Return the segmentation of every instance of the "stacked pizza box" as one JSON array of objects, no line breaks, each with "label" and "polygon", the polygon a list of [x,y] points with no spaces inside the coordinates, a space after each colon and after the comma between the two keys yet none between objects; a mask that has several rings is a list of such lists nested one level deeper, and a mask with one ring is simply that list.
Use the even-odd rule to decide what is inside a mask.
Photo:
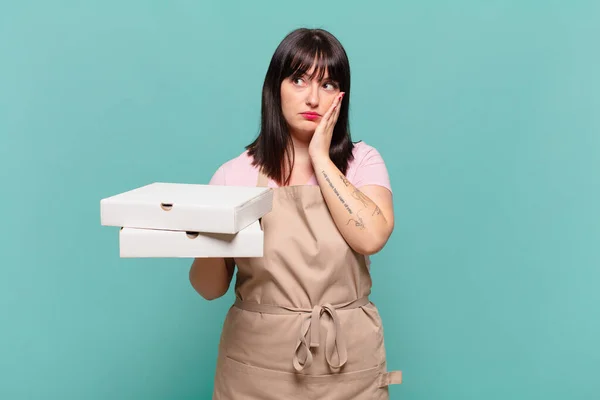
[{"label": "stacked pizza box", "polygon": [[101,200],[101,225],[120,227],[119,236],[119,246],[120,256],[124,258],[164,257],[185,258],[220,257],[259,257],[263,256],[264,235],[259,219],[271,211],[273,199],[272,189],[261,187],[229,186],[157,182],[105,198]]}]

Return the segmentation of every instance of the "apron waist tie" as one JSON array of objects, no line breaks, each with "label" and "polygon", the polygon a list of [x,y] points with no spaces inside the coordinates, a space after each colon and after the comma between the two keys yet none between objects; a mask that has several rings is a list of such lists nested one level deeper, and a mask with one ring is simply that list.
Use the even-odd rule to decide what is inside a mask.
[{"label": "apron waist tie", "polygon": [[[293,359],[293,364],[296,371],[300,371],[311,366],[313,358],[311,351],[312,348],[320,347],[320,319],[323,314],[328,314],[333,322],[333,332],[327,331],[325,346],[325,354],[328,364],[335,369],[341,368],[347,361],[347,352],[345,339],[341,327],[338,316],[337,311],[359,308],[370,303],[368,297],[363,297],[356,300],[334,306],[330,304],[316,305],[312,309],[307,309],[243,301],[237,298],[234,305],[243,310],[253,312],[271,314],[307,314],[302,324]],[[338,363],[334,363],[332,359],[335,352],[337,352]]]}]

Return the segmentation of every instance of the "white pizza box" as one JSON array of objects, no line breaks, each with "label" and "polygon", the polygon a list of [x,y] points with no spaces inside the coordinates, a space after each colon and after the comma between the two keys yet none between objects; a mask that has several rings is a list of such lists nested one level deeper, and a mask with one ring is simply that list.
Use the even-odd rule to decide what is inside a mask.
[{"label": "white pizza box", "polygon": [[245,186],[231,186],[156,182],[131,190],[101,200],[101,225],[134,228],[220,233],[237,233],[271,211],[273,198],[272,188]]},{"label": "white pizza box", "polygon": [[119,235],[120,257],[125,258],[145,258],[149,257],[160,258],[166,257],[171,258],[236,257],[263,257],[264,234],[260,225],[260,221],[256,221],[235,234],[175,231],[133,228],[122,228]]}]

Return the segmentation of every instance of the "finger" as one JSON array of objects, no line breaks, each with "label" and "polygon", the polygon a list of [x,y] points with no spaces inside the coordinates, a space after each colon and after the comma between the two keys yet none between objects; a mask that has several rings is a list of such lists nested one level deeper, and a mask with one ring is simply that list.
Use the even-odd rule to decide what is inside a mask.
[{"label": "finger", "polygon": [[328,121],[330,126],[334,126],[337,121],[341,108],[341,103],[343,99],[344,93],[341,93],[341,94],[337,96],[335,101],[334,102],[333,107],[333,111]]},{"label": "finger", "polygon": [[338,104],[336,107],[335,112],[335,117],[336,121],[338,116],[339,116],[341,109],[341,107],[344,95],[346,94],[344,93],[342,93],[339,99]]},{"label": "finger", "polygon": [[337,106],[337,97],[336,100],[333,101],[330,107],[327,111],[323,117],[323,119],[328,122],[335,111]]},{"label": "finger", "polygon": [[328,123],[328,129],[332,132],[334,128],[337,123],[339,114],[339,107],[338,107],[335,112],[330,119]]},{"label": "finger", "polygon": [[331,117],[331,114],[335,112],[336,109],[338,109],[341,103],[341,101],[344,95],[343,91],[342,93],[338,94],[330,106],[328,112]]},{"label": "finger", "polygon": [[330,117],[327,122],[327,125],[328,127],[332,127],[336,124],[339,114],[340,107],[338,105],[333,111]]},{"label": "finger", "polygon": [[337,123],[340,113],[341,107],[338,107],[336,110],[335,114],[332,119],[333,119],[333,124],[335,125]]}]

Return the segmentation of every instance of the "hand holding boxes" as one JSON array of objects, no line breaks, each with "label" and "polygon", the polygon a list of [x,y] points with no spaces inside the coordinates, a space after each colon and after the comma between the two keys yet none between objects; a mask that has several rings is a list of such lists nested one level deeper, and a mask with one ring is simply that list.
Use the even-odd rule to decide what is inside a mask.
[{"label": "hand holding boxes", "polygon": [[212,257],[261,257],[263,253],[264,235],[259,220],[272,209],[272,189],[261,187],[229,186],[173,183],[165,183],[157,182],[106,198],[101,200],[101,225],[122,227],[119,234],[120,257],[185,257],[189,258]]}]

